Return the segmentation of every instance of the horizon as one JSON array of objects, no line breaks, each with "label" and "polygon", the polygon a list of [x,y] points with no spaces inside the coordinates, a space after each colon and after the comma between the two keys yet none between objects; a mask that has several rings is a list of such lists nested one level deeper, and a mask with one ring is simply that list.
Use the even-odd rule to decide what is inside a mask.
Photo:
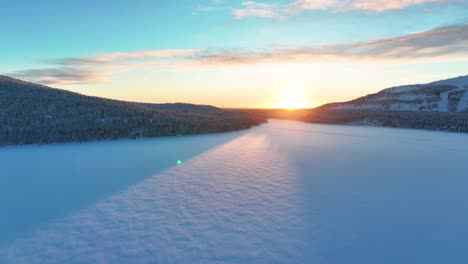
[{"label": "horizon", "polygon": [[352,0],[347,2],[315,0],[241,1],[211,0],[207,1],[150,2],[146,0],[133,5],[124,1],[82,2],[73,4],[48,2],[38,3],[10,2],[4,5],[5,14],[1,28],[10,39],[0,44],[0,49],[9,51],[0,62],[0,74],[87,95],[134,102],[157,103],[181,102],[216,106],[222,108],[280,109],[285,108],[313,108],[329,103],[347,101],[394,86],[429,82],[465,75],[468,64],[468,21],[466,15],[468,4],[463,1],[440,1],[436,0],[406,1],[401,0],[385,1]]},{"label": "horizon", "polygon": [[468,0],[117,0],[45,1],[16,0],[2,2],[0,80],[0,208],[6,217],[0,218],[0,263],[278,263],[363,264],[428,263],[465,263],[468,253],[463,246],[468,243],[468,162]]}]

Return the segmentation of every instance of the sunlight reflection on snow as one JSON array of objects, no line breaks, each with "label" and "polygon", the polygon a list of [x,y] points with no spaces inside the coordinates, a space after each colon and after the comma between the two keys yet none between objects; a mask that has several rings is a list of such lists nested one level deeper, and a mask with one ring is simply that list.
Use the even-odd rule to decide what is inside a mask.
[{"label": "sunlight reflection on snow", "polygon": [[468,184],[466,156],[468,152],[468,135],[408,130],[318,125],[273,120],[268,124],[250,130],[245,134],[183,162],[183,166],[174,166],[72,214],[50,222],[47,226],[0,248],[0,263],[88,263],[92,262],[123,263],[386,263],[442,263],[447,260],[454,264],[468,258],[468,254],[464,247],[468,233],[468,205],[465,201]]}]

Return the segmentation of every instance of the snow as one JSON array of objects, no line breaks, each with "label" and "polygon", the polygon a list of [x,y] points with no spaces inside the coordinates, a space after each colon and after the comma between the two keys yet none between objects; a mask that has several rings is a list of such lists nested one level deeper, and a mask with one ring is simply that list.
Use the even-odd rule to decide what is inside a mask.
[{"label": "snow", "polygon": [[[449,101],[448,96],[449,98],[449,93],[456,91],[466,90],[467,89],[461,86],[456,86],[456,88],[445,92],[443,92],[440,94],[441,100],[439,104],[439,112],[449,112]],[[457,111],[459,112],[463,111],[464,107],[463,107],[465,100],[467,100],[466,96],[466,92],[459,102],[457,106]],[[461,82],[457,82],[455,83],[459,83]]]},{"label": "snow", "polygon": [[443,80],[430,83],[432,85],[451,85],[459,87],[463,87],[468,86],[468,75],[464,76],[461,76],[453,78]]},{"label": "snow", "polygon": [[440,98],[439,107],[438,111],[441,112],[449,112],[449,101],[448,96],[449,98],[449,93],[453,91],[454,90],[450,90],[445,92],[440,93]]},{"label": "snow", "polygon": [[[364,103],[344,103],[331,107],[334,109],[340,110],[353,109],[384,109],[393,110],[416,111],[423,109],[426,111],[450,112],[449,101],[449,94],[454,91],[467,90],[468,88],[468,76],[460,76],[458,77],[434,82],[424,85],[420,84],[399,86],[385,89],[373,96],[371,100]],[[451,85],[455,87],[452,90],[440,93],[440,101],[433,105],[430,94],[420,93],[422,92],[417,90],[428,86],[426,85]],[[461,112],[468,109],[468,93],[465,94],[457,106],[457,112]],[[423,103],[415,103],[414,100],[423,100]],[[406,102],[390,102],[393,100],[408,101]]]},{"label": "snow", "polygon": [[391,93],[399,93],[410,92],[416,90],[420,88],[420,85],[416,84],[417,85],[408,85],[393,87],[385,89],[383,91]]},{"label": "snow", "polygon": [[452,91],[457,91],[464,90],[466,91],[457,106],[457,112],[461,112],[467,109],[468,109],[468,76],[460,76],[458,77],[449,79],[435,82],[431,84],[443,84],[456,86],[457,88]]},{"label": "snow", "polygon": [[96,143],[0,148],[0,210],[6,214],[0,222],[0,263],[460,263],[468,258],[468,206],[466,202],[468,183],[466,156],[468,149],[468,135],[451,133],[396,129],[308,124],[290,121],[272,120],[267,124],[246,131],[213,135]]},{"label": "snow", "polygon": [[382,108],[382,104],[380,103],[364,103],[358,104],[348,103],[344,103],[332,107],[332,109],[339,110],[345,110],[364,109],[380,109]]},{"label": "snow", "polygon": [[468,88],[465,88],[466,91],[460,100],[457,106],[457,112],[463,112],[463,111],[468,109]]},{"label": "snow", "polygon": [[[457,88],[452,90],[452,91],[441,93],[441,101],[439,105],[439,111],[442,112],[448,112],[449,107],[448,106],[448,94],[453,91],[466,90],[467,90],[468,86],[468,75],[466,76],[461,76],[449,79],[433,82],[429,84],[434,85],[451,85],[457,87]],[[457,112],[460,112],[467,108],[466,102],[468,102],[468,96],[466,92],[465,94],[457,106]]]},{"label": "snow", "polygon": [[[419,94],[409,93],[411,94],[405,93],[400,93],[402,94],[398,94],[398,96],[396,98],[400,100],[410,101],[413,100],[424,99],[428,98],[428,96],[424,94]],[[391,99],[395,99],[393,98],[388,98]]]},{"label": "snow", "polygon": [[410,111],[419,111],[420,108],[428,105],[428,103],[409,103],[411,102],[405,103],[406,102],[398,103],[390,103],[377,102],[373,103],[347,104],[342,104],[335,106],[333,106],[333,109],[338,110],[345,110],[368,109],[382,109],[389,110]]},{"label": "snow", "polygon": [[393,103],[388,105],[388,110],[392,110],[407,111],[417,111],[423,106],[427,104],[421,103],[423,104],[405,103]]}]

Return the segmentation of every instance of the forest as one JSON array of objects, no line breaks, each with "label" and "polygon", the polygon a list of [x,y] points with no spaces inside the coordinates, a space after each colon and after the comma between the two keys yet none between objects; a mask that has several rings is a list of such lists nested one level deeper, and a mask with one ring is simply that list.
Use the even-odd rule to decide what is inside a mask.
[{"label": "forest", "polygon": [[221,132],[243,129],[263,123],[267,119],[234,110],[225,110],[210,106],[185,104],[146,104],[113,100],[88,96],[23,81],[0,75],[0,145],[35,144],[42,144],[66,142],[78,142],[113,139],[184,135]]},{"label": "forest", "polygon": [[[297,110],[251,109],[222,109],[207,105],[197,105],[181,103],[165,104],[152,104],[121,101],[89,96],[27,82],[0,75],[0,145],[41,144],[68,142],[79,142],[128,138],[132,139],[149,137],[170,136],[223,132],[244,129],[266,122],[268,118],[288,119],[313,123],[363,125],[434,130],[468,133],[468,112],[458,113],[448,113],[416,111],[393,111],[364,109],[344,110],[333,110],[326,106],[313,109]],[[449,102],[460,98],[461,93],[450,94]]]}]

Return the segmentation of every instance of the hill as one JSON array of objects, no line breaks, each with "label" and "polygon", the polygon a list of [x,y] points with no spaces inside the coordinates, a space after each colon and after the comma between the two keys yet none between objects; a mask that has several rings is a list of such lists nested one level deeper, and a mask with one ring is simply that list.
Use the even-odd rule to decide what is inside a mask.
[{"label": "hill", "polygon": [[163,110],[169,110],[179,112],[204,111],[202,112],[217,112],[219,113],[223,111],[222,109],[213,106],[207,105],[197,105],[185,103],[173,103],[157,104],[145,103],[142,105],[152,108]]},{"label": "hill", "polygon": [[327,104],[313,109],[305,109],[292,111],[284,110],[243,110],[255,118],[270,118],[289,119],[313,123],[358,125],[435,130],[468,133],[468,76],[460,76],[460,77],[424,84],[408,85],[389,88],[348,102]]},{"label": "hill", "polygon": [[354,110],[361,109],[399,111],[415,111],[438,112],[463,112],[468,111],[468,75],[445,80],[424,84],[417,84],[394,87],[383,90],[377,93],[368,95],[348,102],[331,104],[323,106],[332,110]]},{"label": "hill", "polygon": [[221,132],[243,129],[266,121],[258,117],[253,117],[241,112],[225,110],[209,106],[199,106],[187,104],[146,104],[113,100],[103,98],[93,97],[23,81],[5,76],[0,76],[0,145],[31,144],[42,144],[64,142],[77,142],[109,139],[166,136]]}]

